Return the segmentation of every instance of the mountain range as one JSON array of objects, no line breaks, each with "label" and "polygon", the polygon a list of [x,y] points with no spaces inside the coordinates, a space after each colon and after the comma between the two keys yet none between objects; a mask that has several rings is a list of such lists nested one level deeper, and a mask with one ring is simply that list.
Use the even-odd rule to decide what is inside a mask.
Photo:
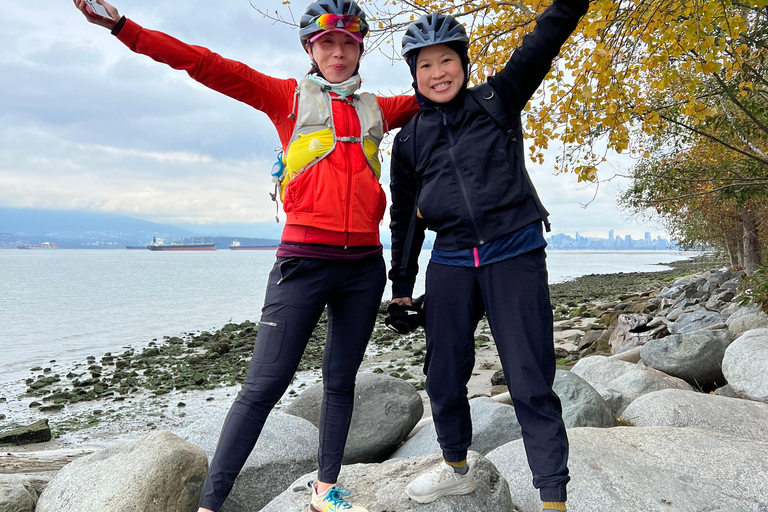
[{"label": "mountain range", "polygon": [[[0,207],[0,248],[13,248],[20,244],[38,244],[44,242],[58,243],[61,248],[123,248],[127,245],[147,245],[155,236],[167,239],[185,239],[206,237],[206,241],[217,242],[219,248],[237,238],[245,245],[272,245],[279,241],[275,238],[253,238],[240,236],[247,229],[238,229],[237,226],[245,227],[249,225],[215,226],[188,226],[182,227],[152,222],[123,215],[97,212],[14,208]],[[255,231],[254,226],[250,226],[250,231]]]}]

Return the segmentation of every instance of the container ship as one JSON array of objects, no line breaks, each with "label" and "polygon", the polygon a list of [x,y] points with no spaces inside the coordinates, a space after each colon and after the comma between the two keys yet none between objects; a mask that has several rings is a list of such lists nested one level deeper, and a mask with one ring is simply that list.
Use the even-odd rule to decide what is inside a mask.
[{"label": "container ship", "polygon": [[58,249],[58,244],[49,242],[45,242],[39,245],[21,244],[16,247],[19,249],[29,250],[48,249]]},{"label": "container ship", "polygon": [[188,243],[180,242],[175,242],[171,239],[171,243],[165,243],[162,238],[153,237],[153,241],[146,248],[152,251],[213,251],[216,247],[216,243],[212,242],[206,243],[201,240],[199,243],[193,241]]},{"label": "container ship", "polygon": [[238,240],[234,240],[229,247],[232,250],[274,250],[279,247],[276,245],[242,245]]}]

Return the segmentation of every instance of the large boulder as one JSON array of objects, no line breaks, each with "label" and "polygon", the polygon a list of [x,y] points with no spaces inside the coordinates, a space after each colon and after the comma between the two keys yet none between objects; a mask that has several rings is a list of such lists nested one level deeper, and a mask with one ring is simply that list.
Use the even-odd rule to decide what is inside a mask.
[{"label": "large boulder", "polygon": [[602,394],[605,393],[607,406],[618,416],[636,399],[643,395],[664,389],[680,389],[692,391],[692,387],[683,380],[673,377],[651,368],[645,368],[638,365],[632,370],[619,376],[596,389]]},{"label": "large boulder", "polygon": [[725,319],[719,311],[711,311],[701,307],[696,307],[693,311],[687,312],[683,312],[669,327],[669,331],[673,334],[689,333],[716,326],[725,324]]},{"label": "large boulder", "polygon": [[738,336],[749,330],[764,328],[768,328],[768,316],[756,305],[738,308],[734,313],[729,316],[726,322],[728,329],[734,337]]},{"label": "large boulder", "polygon": [[0,433],[0,444],[25,444],[38,443],[50,441],[52,437],[51,430],[49,426],[48,419],[42,419],[34,423],[6,430]]},{"label": "large boulder", "polygon": [[0,512],[34,512],[40,495],[50,480],[50,477],[45,476],[18,474],[0,474]]},{"label": "large boulder", "polygon": [[561,400],[563,420],[567,428],[576,427],[612,427],[616,425],[614,416],[599,393],[588,383],[584,379],[569,371],[557,370],[553,389]]},{"label": "large boulder", "polygon": [[684,287],[688,281],[686,278],[686,277],[679,278],[673,282],[671,286],[663,288],[662,291],[657,294],[657,298],[667,299],[668,298],[676,298],[680,296],[684,291]]},{"label": "large boulder", "polygon": [[768,329],[755,329],[744,333],[727,348],[723,360],[723,372],[733,391],[738,395],[757,401],[768,402]]},{"label": "large boulder", "polygon": [[733,340],[727,329],[701,330],[696,332],[681,334],[675,334],[649,342],[641,350],[641,358],[646,365],[686,381],[693,385],[701,387],[723,383],[722,362],[726,349]]},{"label": "large boulder", "polygon": [[[469,401],[472,424],[472,442],[470,449],[479,453],[484,454],[506,443],[522,437],[522,431],[512,406],[500,403],[488,397],[477,397]],[[391,455],[391,459],[400,459],[441,453],[433,420],[429,422]]]},{"label": "large boulder", "polygon": [[698,303],[694,300],[687,300],[684,295],[683,298],[679,300],[671,306],[670,310],[665,313],[665,317],[671,323],[669,324],[671,327],[672,322],[676,321],[683,313],[687,313],[693,311],[693,307]]},{"label": "large boulder", "polygon": [[[571,478],[568,488],[568,508],[573,511],[606,512],[687,512],[720,511],[761,512],[768,509],[768,443],[700,430],[668,427],[618,427],[610,429],[578,428],[568,430],[570,446],[569,466]],[[522,441],[515,441],[490,452],[487,456],[509,484],[513,503],[523,512],[539,512],[541,508],[538,493],[531,485],[531,475]]]},{"label": "large boulder", "polygon": [[[406,485],[421,474],[434,468],[441,460],[441,456],[434,456],[406,459],[391,460],[380,464],[358,464],[342,467],[339,477],[339,485],[352,491],[351,499],[353,503],[364,507],[373,512],[406,512],[410,511],[427,512],[444,512],[449,510],[467,512],[511,512],[513,508],[508,485],[494,466],[483,457],[474,452],[469,452],[468,458],[477,460],[476,473],[477,489],[468,495],[443,497],[430,504],[419,504],[409,499],[404,492]],[[309,498],[307,483],[313,475],[306,475],[292,484],[288,489],[266,506],[261,512],[306,512]]]},{"label": "large boulder", "polygon": [[[729,320],[732,315],[737,312],[742,308],[738,303],[734,302],[730,302],[719,309],[725,318]],[[728,321],[726,321],[726,325],[728,325]]]},{"label": "large boulder", "polygon": [[[357,377],[353,415],[344,454],[343,463],[348,464],[363,462],[379,462],[386,459],[407,436],[423,416],[423,403],[421,397],[412,385],[400,379],[372,373],[361,373]],[[285,408],[285,413],[303,418],[318,426],[320,417],[320,407],[323,397],[323,385],[320,383],[310,387],[301,393],[292,404]]]},{"label": "large boulder", "polygon": [[120,512],[131,510],[141,510],[161,512],[190,512],[198,505],[207,469],[207,460],[204,452],[167,431],[155,431],[139,439],[107,448],[101,451],[78,459],[63,467],[42,493],[35,512],[81,512],[85,511]]},{"label": "large boulder", "polygon": [[[276,412],[272,412],[268,417],[257,442],[235,482],[234,486],[223,507],[221,512],[257,512],[300,475],[317,469],[317,453],[319,440],[318,429],[306,420],[293,416]],[[204,450],[209,460],[213,458],[225,417],[227,411],[221,411],[216,414],[193,423],[179,433],[181,437]]]},{"label": "large boulder", "polygon": [[612,354],[620,353],[642,345],[652,338],[645,327],[652,317],[644,314],[622,314],[618,319],[616,328],[613,332],[609,340]]},{"label": "large boulder", "polygon": [[[616,424],[614,416],[599,393],[581,377],[569,371],[557,370],[553,389],[560,399],[563,411],[563,420],[566,427],[612,427]],[[522,430],[512,406],[499,403],[489,397],[477,397],[469,401],[473,432],[471,450],[484,454],[506,443],[522,437]],[[391,458],[406,458],[441,453],[434,422],[430,421],[419,431],[392,454]]]},{"label": "large boulder", "polygon": [[712,295],[708,301],[703,305],[708,309],[718,309],[725,318],[726,316],[723,312],[724,308],[731,304],[731,302],[735,296],[734,292],[730,290],[726,290]]},{"label": "large boulder", "polygon": [[583,378],[598,392],[605,401],[608,408],[615,414],[621,414],[626,407],[635,399],[647,393],[669,388],[692,390],[692,387],[680,379],[670,376],[658,371],[620,360],[614,357],[592,356],[580,360],[570,371]]},{"label": "large boulder", "polygon": [[654,426],[686,427],[707,430],[759,441],[768,441],[768,404],[710,394],[670,389],[647,394],[632,402],[623,413],[624,418],[639,427]]},{"label": "large boulder", "polygon": [[598,385],[607,383],[617,377],[634,369],[636,365],[619,359],[598,355],[594,355],[581,359],[569,370],[582,378],[594,387]]}]

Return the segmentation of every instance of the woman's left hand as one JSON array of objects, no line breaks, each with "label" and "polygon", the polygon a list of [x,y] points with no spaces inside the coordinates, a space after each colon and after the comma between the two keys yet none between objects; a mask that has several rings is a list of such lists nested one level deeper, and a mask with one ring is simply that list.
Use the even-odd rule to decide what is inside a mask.
[{"label": "woman's left hand", "polygon": [[96,15],[84,0],[73,0],[74,5],[81,11],[89,22],[106,28],[111,30],[120,19],[120,15],[118,11],[115,7],[103,0],[97,0],[100,4],[104,6],[112,19],[111,21]]}]

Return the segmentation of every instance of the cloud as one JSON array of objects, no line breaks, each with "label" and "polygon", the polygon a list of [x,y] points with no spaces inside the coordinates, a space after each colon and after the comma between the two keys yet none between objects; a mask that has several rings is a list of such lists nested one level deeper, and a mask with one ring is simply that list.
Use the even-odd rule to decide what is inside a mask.
[{"label": "cloud", "polygon": [[[18,207],[41,207],[40,201],[44,199],[44,207],[52,209],[80,209],[127,214],[166,223],[216,223],[271,218],[275,208],[268,198],[273,186],[268,175],[258,171],[272,165],[268,160],[238,160],[216,159],[209,154],[185,152],[150,152],[129,148],[98,145],[57,137],[47,130],[17,125],[0,129],[0,140],[4,141],[0,156],[0,188],[3,192],[3,206]],[[25,144],[29,139],[47,149],[39,154],[30,153]]]},{"label": "cloud", "polygon": [[[270,222],[274,217],[274,205],[267,196],[273,187],[268,175],[279,143],[274,127],[265,114],[199,85],[185,74],[133,53],[104,29],[87,23],[70,2],[47,3],[44,17],[26,4],[10,2],[0,12],[0,205],[56,209],[85,209],[127,214],[148,220],[189,225]],[[309,59],[299,44],[296,28],[265,19],[247,2],[212,2],[200,0],[160,2],[137,0],[117,4],[121,12],[149,29],[161,30],[189,43],[205,46],[227,58],[238,60],[268,75],[282,78],[301,77],[309,68]],[[625,227],[615,205],[616,185],[604,186],[586,210],[579,205],[591,201],[594,189],[577,184],[572,176],[552,176],[550,168],[531,166],[531,173],[545,205],[550,209],[555,230],[603,233],[612,227],[618,231]],[[386,94],[402,94],[410,89],[412,80],[406,66],[375,51],[366,56],[360,68],[365,90]],[[258,0],[259,7],[288,14],[282,0]],[[385,153],[383,184],[388,190],[388,158]],[[304,5],[295,4],[293,14],[298,18]]]}]

